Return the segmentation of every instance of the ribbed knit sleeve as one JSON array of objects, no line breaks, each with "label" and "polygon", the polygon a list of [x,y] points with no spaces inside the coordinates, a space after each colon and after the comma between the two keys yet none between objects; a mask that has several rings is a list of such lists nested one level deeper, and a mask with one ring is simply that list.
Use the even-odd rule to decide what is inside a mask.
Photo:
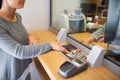
[{"label": "ribbed knit sleeve", "polygon": [[44,53],[52,49],[51,48],[51,47],[49,43],[47,42],[39,44],[31,45],[22,45],[14,40],[14,38],[13,40],[1,26],[0,29],[0,48],[9,54],[17,58],[22,59],[31,58],[35,57],[40,54]]}]

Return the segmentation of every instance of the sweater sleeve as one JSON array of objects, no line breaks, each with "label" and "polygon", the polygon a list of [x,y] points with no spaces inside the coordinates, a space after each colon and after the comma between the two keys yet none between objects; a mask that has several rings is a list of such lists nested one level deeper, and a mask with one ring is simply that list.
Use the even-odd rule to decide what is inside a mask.
[{"label": "sweater sleeve", "polygon": [[105,23],[103,26],[96,31],[91,34],[91,37],[92,35],[95,39],[96,41],[100,35],[103,35],[101,34],[105,32]]},{"label": "sweater sleeve", "polygon": [[8,33],[1,27],[0,28],[0,48],[7,53],[19,59],[23,59],[32,58],[38,56],[38,55],[46,52],[52,49],[50,44],[47,42],[39,44],[31,45],[22,45],[17,42],[8,35],[10,34],[6,34]]}]

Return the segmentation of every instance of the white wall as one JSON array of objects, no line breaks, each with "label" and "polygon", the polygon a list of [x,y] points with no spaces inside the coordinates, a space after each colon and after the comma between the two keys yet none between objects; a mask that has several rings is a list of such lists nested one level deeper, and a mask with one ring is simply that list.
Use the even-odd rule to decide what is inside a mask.
[{"label": "white wall", "polygon": [[50,2],[50,0],[26,0],[26,1],[25,5],[23,9],[17,10],[17,12],[18,12],[22,15],[23,23],[26,28],[26,29],[30,31],[31,30],[39,30],[48,29],[49,25],[50,15],[49,17],[50,11],[50,6],[49,8]]}]

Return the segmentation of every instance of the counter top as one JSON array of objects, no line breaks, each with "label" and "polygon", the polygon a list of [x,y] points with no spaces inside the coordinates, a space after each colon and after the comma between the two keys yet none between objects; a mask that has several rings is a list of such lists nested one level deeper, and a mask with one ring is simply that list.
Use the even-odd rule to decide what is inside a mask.
[{"label": "counter top", "polygon": [[[40,55],[37,57],[39,62],[41,63],[46,72],[50,78],[50,80],[120,80],[120,77],[116,75],[103,66],[102,66],[95,68],[88,67],[88,69],[70,78],[66,79],[61,77],[58,73],[59,66],[66,61],[65,57],[62,56],[59,52],[52,50],[44,54]],[[29,32],[30,34],[31,35],[35,37],[38,41],[39,42],[44,42],[48,41],[51,42],[55,42],[56,38],[56,35],[50,31],[48,30],[43,30],[39,31],[33,31]],[[40,68],[38,65],[37,68]],[[46,77],[46,75],[43,76]],[[42,79],[45,80],[47,79]]]}]

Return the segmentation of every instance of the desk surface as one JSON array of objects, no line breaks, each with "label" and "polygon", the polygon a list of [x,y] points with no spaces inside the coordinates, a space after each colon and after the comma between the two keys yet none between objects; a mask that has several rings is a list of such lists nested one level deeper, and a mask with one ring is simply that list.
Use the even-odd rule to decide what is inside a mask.
[{"label": "desk surface", "polygon": [[[118,76],[113,73],[103,66],[102,66],[95,68],[88,67],[88,69],[70,78],[66,79],[65,79],[61,77],[60,76],[58,73],[59,66],[64,62],[67,60],[60,54],[56,51],[53,50],[49,52],[44,54],[37,57],[39,61],[40,61],[44,68],[47,73],[51,79],[52,80],[120,80],[120,76]],[[48,30],[42,30],[40,31],[31,31],[30,34],[31,35],[35,37],[38,41],[39,42],[45,42],[47,41],[51,42],[55,42],[56,38],[56,35],[50,31]]]}]

